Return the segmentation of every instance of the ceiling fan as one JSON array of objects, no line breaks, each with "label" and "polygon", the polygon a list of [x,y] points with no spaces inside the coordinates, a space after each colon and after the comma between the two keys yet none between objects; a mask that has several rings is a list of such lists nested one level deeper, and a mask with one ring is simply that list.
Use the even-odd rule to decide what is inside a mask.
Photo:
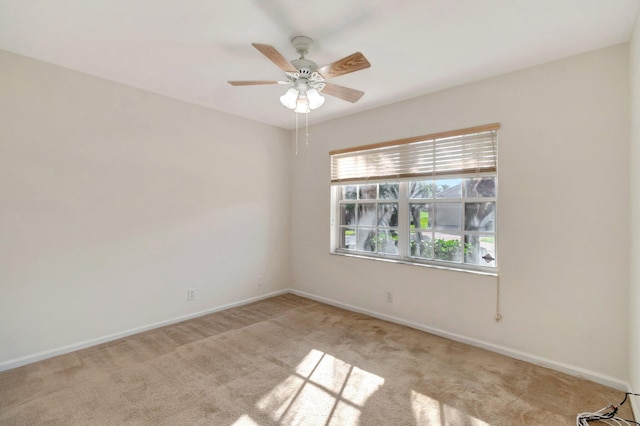
[{"label": "ceiling fan", "polygon": [[291,61],[286,60],[274,47],[264,44],[252,43],[253,46],[285,72],[286,81],[271,81],[267,80],[247,81],[227,81],[232,85],[237,86],[275,84],[291,84],[292,86],[280,99],[284,106],[299,113],[308,113],[312,110],[320,107],[324,102],[324,98],[320,93],[330,95],[354,103],[364,95],[363,91],[357,90],[327,82],[326,80],[332,78],[367,68],[371,66],[362,53],[357,52],[320,68],[316,63],[305,58],[314,40],[306,36],[297,36],[292,39],[291,43],[301,57]]}]

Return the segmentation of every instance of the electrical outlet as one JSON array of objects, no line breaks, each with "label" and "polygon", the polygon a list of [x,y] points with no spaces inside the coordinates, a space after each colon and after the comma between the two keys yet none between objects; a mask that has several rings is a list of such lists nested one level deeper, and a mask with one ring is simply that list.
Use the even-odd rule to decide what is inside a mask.
[{"label": "electrical outlet", "polygon": [[262,275],[258,275],[257,280],[257,287],[262,287],[264,283],[264,280]]},{"label": "electrical outlet", "polygon": [[389,303],[393,303],[393,296],[392,292],[387,291],[386,294],[386,301]]},{"label": "electrical outlet", "polygon": [[190,288],[188,289],[187,300],[190,301],[194,301],[196,298],[196,288]]}]

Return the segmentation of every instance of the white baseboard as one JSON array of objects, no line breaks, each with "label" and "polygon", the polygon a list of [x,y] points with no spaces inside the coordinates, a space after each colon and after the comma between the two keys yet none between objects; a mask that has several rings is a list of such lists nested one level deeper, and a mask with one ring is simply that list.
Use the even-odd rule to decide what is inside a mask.
[{"label": "white baseboard", "polygon": [[19,367],[36,362],[82,349],[115,340],[135,334],[202,316],[251,303],[283,294],[290,293],[289,289],[285,289],[232,303],[200,311],[162,321],[107,335],[77,343],[41,352],[0,363],[0,372]]},{"label": "white baseboard", "polygon": [[[629,384],[619,379],[523,352],[434,328],[370,310],[347,304],[295,289],[286,289],[200,311],[116,333],[45,351],[0,363],[0,372],[93,346],[164,326],[180,322],[280,295],[290,293],[323,303],[383,320],[406,326],[439,336],[494,352],[527,362],[586,379],[626,392],[632,392]],[[630,402],[636,415],[640,416],[640,410],[638,398],[630,398]]]},{"label": "white baseboard", "polygon": [[[494,352],[533,364],[538,365],[568,374],[574,376],[581,377],[600,384],[626,392],[629,387],[628,383],[612,377],[581,368],[558,362],[541,357],[516,350],[434,328],[402,319],[344,303],[291,288],[290,292],[296,295],[334,306],[394,323],[407,326],[419,330],[455,341],[467,344]],[[634,400],[634,414],[639,412],[635,409],[636,405]]]}]

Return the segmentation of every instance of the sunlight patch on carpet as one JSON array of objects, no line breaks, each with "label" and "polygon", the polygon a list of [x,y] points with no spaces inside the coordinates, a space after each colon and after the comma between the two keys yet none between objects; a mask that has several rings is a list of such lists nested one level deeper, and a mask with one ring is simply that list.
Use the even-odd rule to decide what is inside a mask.
[{"label": "sunlight patch on carpet", "polygon": [[490,424],[471,416],[464,412],[444,404],[437,400],[412,390],[411,393],[411,404],[416,422],[416,424],[425,424],[437,426],[490,426]]},{"label": "sunlight patch on carpet", "polygon": [[271,417],[274,421],[286,424],[339,424],[346,421],[350,423],[357,422],[361,413],[361,409],[369,398],[385,383],[384,378],[361,369],[322,351],[313,349],[303,359],[292,374],[276,386],[256,403],[256,407]]},{"label": "sunlight patch on carpet", "polygon": [[242,416],[231,425],[232,426],[260,426],[259,423],[255,422],[251,417],[246,414]]}]

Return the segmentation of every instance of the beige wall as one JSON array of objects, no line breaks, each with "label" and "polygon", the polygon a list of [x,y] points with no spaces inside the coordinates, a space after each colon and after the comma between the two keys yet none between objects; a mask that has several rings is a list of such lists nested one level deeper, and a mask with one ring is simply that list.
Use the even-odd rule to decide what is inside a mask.
[{"label": "beige wall", "polygon": [[[640,382],[640,314],[640,267],[624,248],[640,241],[639,227],[629,212],[629,193],[634,211],[640,211],[638,160],[640,156],[639,88],[640,34],[637,24],[631,46],[621,45],[361,113],[311,127],[309,146],[301,144],[299,155],[291,157],[290,132],[180,102],[0,51],[0,313],[0,368],[86,342],[289,288],[379,315],[621,387],[629,380],[637,392]],[[496,287],[493,277],[329,255],[328,150],[489,123],[500,122],[499,240],[502,322],[494,322]],[[197,287],[198,300],[186,302],[186,289]],[[385,291],[394,293],[394,303],[386,303]],[[626,298],[631,280],[631,316]],[[629,160],[629,125],[632,129],[631,164]],[[609,345],[596,344],[605,337]]]},{"label": "beige wall", "polygon": [[[0,367],[16,366],[16,361],[65,347],[288,288],[289,191],[290,145],[285,131],[0,51]],[[188,303],[186,296],[188,287],[197,287],[197,301]]]},{"label": "beige wall", "polygon": [[[630,310],[631,315],[630,346],[630,384],[633,392],[640,393],[640,255],[640,125],[640,15],[637,20],[630,44],[631,107],[631,153],[630,157],[631,185],[630,195],[631,199],[631,259],[630,263],[631,271]],[[635,406],[636,417],[640,417],[640,398],[635,397],[631,399]]]},{"label": "beige wall", "polygon": [[[313,126],[310,141],[293,160],[292,198],[292,279],[296,290],[371,313],[389,317],[428,330],[586,376],[624,389],[628,377],[629,287],[629,202],[628,142],[629,138],[629,87],[628,46],[624,44],[482,81]],[[496,281],[494,277],[339,256],[329,254],[329,150],[485,124],[499,122],[499,251],[502,321],[495,323]],[[394,303],[386,303],[385,291],[393,291]]]}]

